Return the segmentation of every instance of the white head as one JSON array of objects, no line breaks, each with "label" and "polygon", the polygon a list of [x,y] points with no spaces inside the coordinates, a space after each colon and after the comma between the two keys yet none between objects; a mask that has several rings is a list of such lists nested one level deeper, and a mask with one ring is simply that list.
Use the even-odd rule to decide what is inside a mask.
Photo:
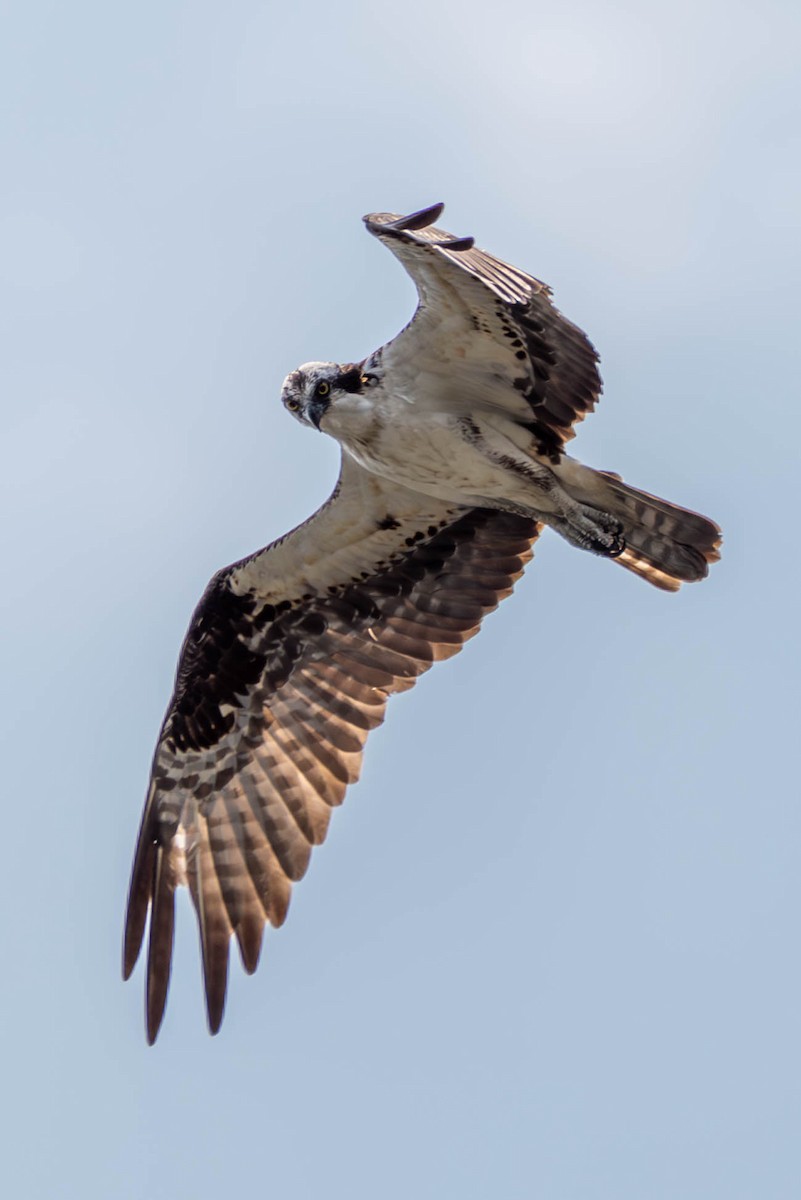
[{"label": "white head", "polygon": [[322,421],[330,409],[347,397],[363,396],[377,380],[377,376],[364,373],[364,364],[344,364],[313,362],[305,364],[287,376],[282,387],[281,400],[285,407],[302,423],[320,430]]}]

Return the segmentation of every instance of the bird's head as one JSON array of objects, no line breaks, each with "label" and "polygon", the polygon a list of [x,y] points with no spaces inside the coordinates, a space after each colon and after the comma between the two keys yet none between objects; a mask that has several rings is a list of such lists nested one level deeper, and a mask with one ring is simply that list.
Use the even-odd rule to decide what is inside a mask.
[{"label": "bird's head", "polygon": [[286,409],[302,423],[320,430],[322,421],[330,409],[334,408],[346,398],[364,395],[376,381],[376,376],[365,373],[364,364],[343,364],[313,362],[305,364],[287,376],[283,383],[281,399]]}]

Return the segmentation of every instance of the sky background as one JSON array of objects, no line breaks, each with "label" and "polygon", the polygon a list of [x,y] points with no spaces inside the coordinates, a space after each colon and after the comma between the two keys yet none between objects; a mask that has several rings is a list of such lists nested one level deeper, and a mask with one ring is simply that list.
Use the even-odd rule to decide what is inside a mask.
[{"label": "sky background", "polygon": [[[801,1194],[801,906],[798,783],[799,167],[799,16],[796,4],[762,1],[403,3],[18,2],[0,5],[2,540],[3,813],[0,1149],[8,1194],[20,1200],[165,1200],[245,1195],[362,1200],[592,1200],[794,1198]],[[524,581],[463,653],[391,703],[386,725],[371,737],[364,768],[252,980],[233,961],[226,1022],[216,1040],[206,1034],[194,918],[182,894],[168,1016],[154,1050],[144,1043],[142,970],[123,986],[119,966],[123,905],[151,756],[188,618],[210,574],[303,520],[328,494],[338,471],[336,444],[296,425],[277,401],[283,376],[305,359],[357,360],[394,334],[413,311],[414,290],[394,259],[361,229],[362,212],[449,203],[444,225],[550,282],[561,307],[601,349],[606,396],[573,445],[581,458],[720,521],[725,555],[707,582],[670,597],[545,533]]]}]

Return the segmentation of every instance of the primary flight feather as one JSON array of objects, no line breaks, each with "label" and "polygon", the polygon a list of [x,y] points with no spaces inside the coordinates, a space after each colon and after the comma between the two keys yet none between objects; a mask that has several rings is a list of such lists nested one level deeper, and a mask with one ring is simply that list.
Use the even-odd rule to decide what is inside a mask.
[{"label": "primary flight feather", "polygon": [[154,1042],[162,1020],[170,976],[176,887],[188,886],[199,922],[209,1028],[218,1031],[225,1005],[230,939],[235,935],[246,971],[257,967],[265,925],[284,922],[292,883],[305,874],[312,846],[324,840],[331,812],[358,777],[366,735],[383,720],[388,696],[408,688],[432,663],[455,654],[514,585],[544,524],[578,547],[603,555],[666,591],[703,578],[718,555],[720,531],[713,522],[581,464],[563,452],[575,424],[593,409],[602,389],[595,352],[587,337],[552,306],[548,286],[435,226],[441,204],[408,216],[380,213],[365,217],[367,228],[397,255],[417,285],[419,304],[413,320],[395,339],[358,364],[307,363],[285,379],[281,401],[300,421],[337,439],[343,451],[340,476],[333,495],[309,520],[270,546],[216,573],[200,600],[181,650],[174,692],[159,737],[132,870],[124,942],[124,976],[129,977],[138,957],[150,913],[146,983],[146,1035]]}]

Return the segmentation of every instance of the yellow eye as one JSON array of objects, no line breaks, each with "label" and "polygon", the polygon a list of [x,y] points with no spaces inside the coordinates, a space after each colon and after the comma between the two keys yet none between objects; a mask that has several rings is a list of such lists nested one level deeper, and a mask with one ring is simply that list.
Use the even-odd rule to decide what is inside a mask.
[{"label": "yellow eye", "polygon": [[286,406],[289,411],[294,412],[298,411],[300,407],[300,402],[296,399],[288,399],[286,402]]},{"label": "yellow eye", "polygon": [[320,381],[316,387],[315,392],[318,397],[323,397],[329,394],[330,390],[330,384],[326,381]]}]

